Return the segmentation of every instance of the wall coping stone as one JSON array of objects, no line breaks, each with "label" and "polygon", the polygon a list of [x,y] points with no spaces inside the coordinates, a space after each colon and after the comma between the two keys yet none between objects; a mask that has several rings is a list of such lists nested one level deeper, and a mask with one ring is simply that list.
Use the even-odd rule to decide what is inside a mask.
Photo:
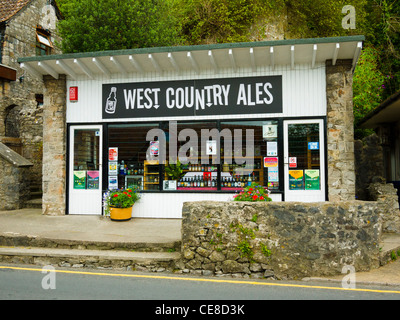
[{"label": "wall coping stone", "polygon": [[33,163],[23,157],[2,143],[0,141],[0,157],[2,158],[16,167],[28,167],[33,166]]}]

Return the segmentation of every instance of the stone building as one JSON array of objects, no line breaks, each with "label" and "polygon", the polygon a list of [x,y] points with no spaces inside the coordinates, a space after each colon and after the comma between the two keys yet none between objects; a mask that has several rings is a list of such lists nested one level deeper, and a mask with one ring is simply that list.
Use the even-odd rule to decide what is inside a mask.
[{"label": "stone building", "polygon": [[[293,201],[308,202],[353,200],[355,196],[355,180],[352,93],[352,75],[362,48],[363,36],[267,41],[193,46],[138,49],[20,58],[21,67],[45,82],[44,110],[43,213],[51,215],[76,214],[102,214],[103,192],[108,189],[136,186],[142,190],[143,196],[133,209],[133,217],[182,218],[182,203],[190,201],[225,201],[230,199],[247,184],[254,182],[270,189],[272,201]],[[166,160],[158,157],[162,154],[171,162],[182,149],[187,151],[182,176],[174,181],[165,172]],[[189,137],[188,133],[193,144],[189,149],[185,143]],[[202,136],[204,132],[211,135],[204,141]],[[221,134],[232,134],[230,140]]]},{"label": "stone building", "polygon": [[[29,178],[32,187],[36,187],[40,194],[42,175],[43,97],[44,88],[42,80],[33,77],[19,66],[18,59],[22,57],[47,55],[59,53],[55,44],[59,39],[56,32],[56,23],[61,17],[59,10],[54,0],[0,0],[0,129],[0,142],[18,153],[33,164],[29,171]],[[9,177],[0,175],[0,183]]]}]

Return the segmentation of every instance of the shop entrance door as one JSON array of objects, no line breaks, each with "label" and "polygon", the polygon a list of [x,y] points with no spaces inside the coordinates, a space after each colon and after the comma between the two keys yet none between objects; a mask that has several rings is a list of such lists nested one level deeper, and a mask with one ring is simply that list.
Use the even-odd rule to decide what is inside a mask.
[{"label": "shop entrance door", "polygon": [[285,187],[285,201],[299,201],[304,202],[325,201],[325,175],[324,142],[324,128],[322,118],[315,120],[292,120],[284,121],[284,165]]},{"label": "shop entrance door", "polygon": [[100,215],[102,212],[102,127],[97,125],[89,125],[87,126],[70,126],[70,143],[69,148],[70,152],[69,171],[69,185],[68,214],[91,214]]}]

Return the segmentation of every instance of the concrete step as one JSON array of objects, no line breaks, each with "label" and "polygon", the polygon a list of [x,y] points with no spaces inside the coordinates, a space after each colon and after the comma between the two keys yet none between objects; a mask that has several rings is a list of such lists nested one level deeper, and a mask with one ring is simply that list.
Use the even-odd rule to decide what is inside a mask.
[{"label": "concrete step", "polygon": [[120,241],[116,242],[110,241],[100,241],[78,240],[40,237],[9,233],[0,234],[0,246],[11,247],[30,247],[54,249],[62,249],[97,250],[115,250],[124,251],[147,252],[165,252],[169,253],[180,252],[181,246],[181,241],[155,242],[126,242]]},{"label": "concrete step", "polygon": [[123,250],[97,250],[65,249],[37,247],[0,247],[0,262],[5,263],[30,264],[37,265],[50,265],[62,267],[93,268],[110,268],[108,269],[122,268],[130,270],[147,271],[156,271],[160,272],[165,270],[172,271],[176,269],[176,265],[180,259],[180,252],[138,252]]},{"label": "concrete step", "polygon": [[380,264],[381,266],[385,265],[391,261],[393,260],[393,255],[395,255],[396,259],[400,259],[400,234],[396,234],[386,233],[382,235],[382,242],[381,240],[382,245],[380,255]]},{"label": "concrete step", "polygon": [[27,209],[28,208],[35,208],[39,209],[42,208],[42,198],[34,198],[29,200],[28,200],[25,205]]}]

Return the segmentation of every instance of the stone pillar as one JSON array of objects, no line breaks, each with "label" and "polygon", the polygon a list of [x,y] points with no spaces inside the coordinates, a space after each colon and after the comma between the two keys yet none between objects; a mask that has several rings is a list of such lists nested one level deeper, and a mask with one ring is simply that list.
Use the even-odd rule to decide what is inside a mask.
[{"label": "stone pillar", "polygon": [[355,199],[355,170],[354,147],[354,127],[353,104],[352,81],[353,75],[351,71],[352,65],[352,60],[337,60],[336,65],[333,66],[331,60],[326,62],[326,84],[327,106],[327,139],[328,183],[328,193],[329,201],[334,201],[351,200]]},{"label": "stone pillar", "polygon": [[66,102],[67,94],[66,79],[65,75],[60,75],[59,79],[57,80],[50,76],[43,77],[45,87],[44,94],[43,119],[43,200],[42,207],[44,215],[62,215],[66,214],[66,143],[67,139],[66,114]]}]

